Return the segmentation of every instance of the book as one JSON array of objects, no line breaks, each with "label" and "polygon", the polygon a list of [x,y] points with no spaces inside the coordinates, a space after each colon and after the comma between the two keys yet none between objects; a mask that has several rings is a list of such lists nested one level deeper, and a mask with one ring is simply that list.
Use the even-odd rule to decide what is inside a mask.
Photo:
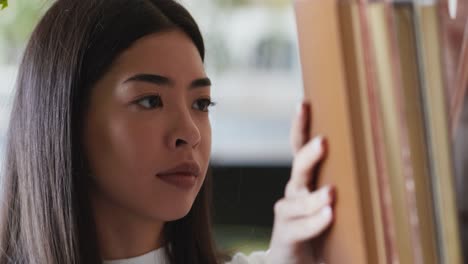
[{"label": "book", "polygon": [[343,63],[345,70],[350,115],[352,126],[352,135],[355,152],[355,161],[359,175],[358,180],[363,211],[363,218],[365,229],[366,249],[368,253],[368,260],[377,263],[392,263],[387,253],[391,251],[391,230],[387,230],[392,226],[387,224],[392,213],[390,205],[386,205],[384,193],[388,192],[385,176],[381,172],[379,160],[374,142],[374,136],[376,132],[372,121],[377,119],[375,110],[376,106],[375,101],[370,99],[369,90],[373,88],[373,81],[368,73],[370,59],[365,52],[368,48],[368,33],[364,27],[366,17],[362,15],[362,5],[354,1],[340,1],[339,6],[340,26],[341,30],[343,55]]},{"label": "book", "polygon": [[424,81],[421,75],[421,69],[422,63],[419,58],[418,43],[418,37],[416,33],[416,16],[412,1],[401,1],[393,3],[393,15],[395,23],[399,56],[399,68],[401,79],[402,110],[404,110],[406,131],[408,135],[408,150],[409,160],[412,171],[412,177],[408,183],[411,187],[412,191],[408,191],[414,200],[412,206],[409,206],[410,210],[414,215],[410,217],[415,235],[413,239],[413,248],[418,248],[418,263],[437,263],[438,258],[436,241],[432,189],[432,183],[429,170],[430,158],[428,154],[427,139],[423,108],[422,85]]},{"label": "book", "polygon": [[294,0],[304,83],[304,95],[312,104],[313,111],[311,136],[324,135],[329,139],[328,155],[319,168],[318,185],[335,184],[338,191],[335,222],[332,228],[322,236],[317,250],[319,261],[330,263],[411,263],[419,264],[461,263],[456,204],[454,198],[453,172],[450,139],[450,113],[448,105],[450,95],[444,83],[443,65],[437,16],[438,6],[426,0],[418,2],[407,0]]},{"label": "book", "polygon": [[318,260],[327,263],[377,263],[368,254],[366,247],[366,233],[363,214],[362,200],[359,181],[358,167],[354,159],[355,155],[352,126],[350,119],[350,104],[347,91],[345,72],[343,65],[342,42],[341,38],[338,1],[332,0],[294,0],[294,6],[298,29],[299,44],[304,85],[304,97],[310,101],[313,109],[311,136],[325,135],[329,142],[327,158],[321,167],[318,185],[333,183],[339,191],[335,206],[335,221],[332,227],[323,237],[318,250]]},{"label": "book", "polygon": [[368,27],[370,31],[373,56],[376,80],[376,93],[380,104],[377,110],[381,112],[382,138],[382,145],[385,152],[385,160],[391,195],[390,199],[393,209],[393,223],[397,258],[400,263],[418,263],[418,248],[413,247],[415,238],[415,230],[410,221],[410,217],[413,212],[411,204],[412,193],[407,191],[407,183],[412,177],[412,169],[408,164],[408,157],[403,154],[409,151],[407,143],[406,124],[401,101],[401,77],[398,70],[399,64],[399,57],[393,20],[393,5],[382,1],[367,4]]},{"label": "book", "polygon": [[433,185],[434,204],[437,229],[440,263],[463,263],[460,244],[459,227],[455,197],[453,164],[449,112],[448,99],[450,95],[445,87],[444,80],[444,67],[448,66],[442,62],[442,42],[440,30],[438,2],[434,1],[417,6],[418,16],[418,31],[421,39],[419,43],[423,68],[423,73],[425,81],[423,92],[426,125],[428,133],[428,145],[431,158],[430,167]]},{"label": "book", "polygon": [[441,43],[444,67],[443,68],[444,79],[449,109],[449,114],[452,136],[454,136],[461,114],[468,84],[468,5],[467,1],[458,1],[456,6],[452,4],[452,7],[457,7],[451,12],[456,16],[452,17],[450,14],[450,6],[453,1],[445,0],[436,1],[434,0],[426,0],[426,2],[436,5],[437,12],[440,19],[438,19],[441,29],[439,32],[442,43]]}]

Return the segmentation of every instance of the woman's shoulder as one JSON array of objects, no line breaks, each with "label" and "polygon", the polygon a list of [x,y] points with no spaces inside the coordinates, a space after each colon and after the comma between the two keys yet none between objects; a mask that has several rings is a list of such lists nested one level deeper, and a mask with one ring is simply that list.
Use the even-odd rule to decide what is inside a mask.
[{"label": "woman's shoulder", "polygon": [[255,251],[248,255],[246,255],[242,253],[236,253],[231,260],[231,261],[225,263],[228,264],[266,264],[267,262],[267,257],[268,251]]}]

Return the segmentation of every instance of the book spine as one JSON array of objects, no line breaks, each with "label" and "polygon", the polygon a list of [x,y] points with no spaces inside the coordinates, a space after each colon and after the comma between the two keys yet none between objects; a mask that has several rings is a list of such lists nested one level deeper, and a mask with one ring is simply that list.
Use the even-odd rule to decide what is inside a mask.
[{"label": "book spine", "polygon": [[418,7],[419,17],[420,46],[424,68],[424,78],[425,80],[423,92],[425,116],[428,134],[431,173],[437,229],[439,254],[441,263],[459,264],[463,263],[460,245],[459,231],[459,227],[455,197],[454,173],[452,155],[451,136],[449,122],[449,110],[447,97],[449,96],[444,85],[444,76],[443,67],[448,65],[442,63],[442,45],[440,41],[439,14],[439,7],[435,4]]}]

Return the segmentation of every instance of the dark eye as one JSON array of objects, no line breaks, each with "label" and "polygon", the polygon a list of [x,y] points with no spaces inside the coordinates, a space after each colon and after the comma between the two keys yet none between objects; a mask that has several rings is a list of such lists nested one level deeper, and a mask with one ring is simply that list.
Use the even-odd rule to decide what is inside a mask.
[{"label": "dark eye", "polygon": [[144,108],[148,109],[152,109],[163,106],[162,105],[162,101],[160,96],[156,95],[152,96],[148,96],[143,98],[136,101],[136,103]]},{"label": "dark eye", "polygon": [[217,104],[213,102],[212,103],[211,99],[198,99],[200,100],[196,100],[193,106],[196,109],[204,112],[208,112],[210,106],[214,106]]}]

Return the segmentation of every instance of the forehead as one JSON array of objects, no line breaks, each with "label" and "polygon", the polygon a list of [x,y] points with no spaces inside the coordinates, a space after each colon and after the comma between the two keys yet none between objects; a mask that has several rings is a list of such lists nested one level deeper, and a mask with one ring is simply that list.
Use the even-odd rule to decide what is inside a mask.
[{"label": "forehead", "polygon": [[151,34],[141,38],[136,41],[126,50],[119,56],[115,63],[120,69],[128,74],[138,72],[149,72],[156,73],[174,78],[178,75],[183,74],[190,78],[203,76],[205,75],[203,63],[199,53],[195,45],[189,37],[183,32],[179,30],[173,30],[160,33]]}]

